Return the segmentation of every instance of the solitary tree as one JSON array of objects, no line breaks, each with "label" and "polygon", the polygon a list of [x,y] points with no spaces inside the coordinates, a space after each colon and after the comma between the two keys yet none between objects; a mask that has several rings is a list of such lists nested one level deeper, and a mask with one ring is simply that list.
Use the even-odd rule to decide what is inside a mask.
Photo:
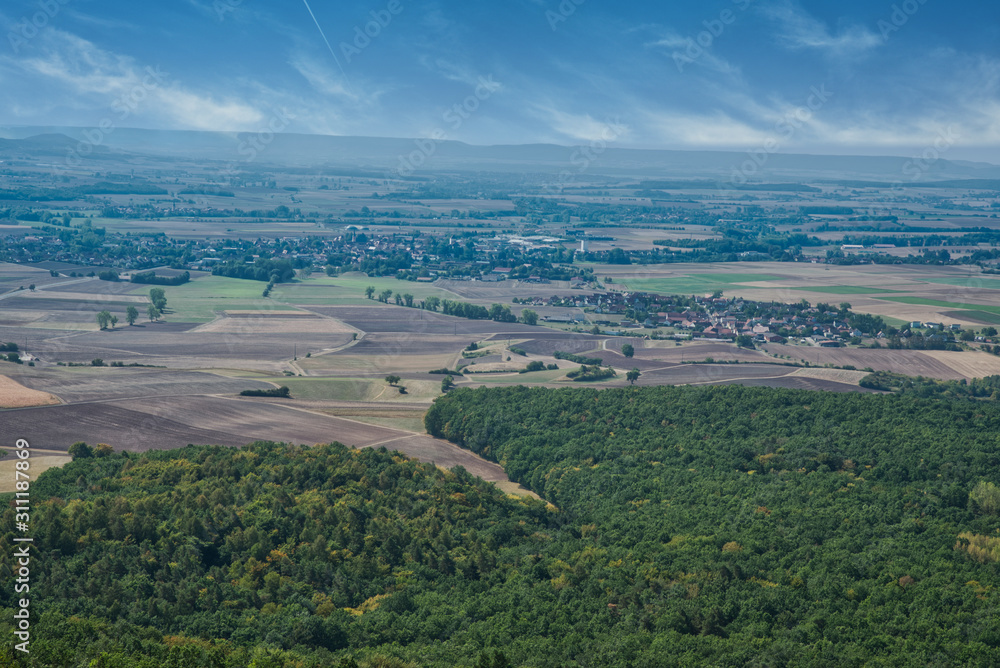
[{"label": "solitary tree", "polygon": [[441,390],[444,394],[455,387],[454,380],[452,376],[448,374],[442,381],[441,386]]},{"label": "solitary tree", "polygon": [[623,355],[627,358],[632,358],[634,355],[634,349],[633,345],[626,343],[621,347],[621,351]]},{"label": "solitary tree", "polygon": [[34,284],[30,284],[29,286],[29,290],[33,292],[36,288],[36,285]]},{"label": "solitary tree", "polygon": [[635,381],[641,376],[641,372],[636,368],[634,368],[626,373],[626,378],[630,384],[634,385]]},{"label": "solitary tree", "polygon": [[386,382],[390,385],[394,386],[401,381],[401,377],[397,375],[390,374],[385,377]]},{"label": "solitary tree", "polygon": [[538,319],[538,313],[530,309],[522,310],[520,318],[523,323],[527,325],[537,325]]},{"label": "solitary tree", "polygon": [[161,312],[164,310],[167,304],[167,300],[163,288],[154,287],[150,289],[150,300],[157,310]]},{"label": "solitary tree", "polygon": [[96,319],[99,326],[101,330],[107,329],[112,317],[109,311],[103,310],[96,314]]},{"label": "solitary tree", "polygon": [[149,304],[147,308],[147,314],[150,322],[155,321],[160,316],[160,312],[153,304]]},{"label": "solitary tree", "polygon": [[111,328],[114,328],[119,320],[119,319],[116,315],[112,315],[111,314],[110,319]]},{"label": "solitary tree", "polygon": [[369,299],[372,299],[375,291],[375,288],[372,286],[368,286],[365,290],[366,297]]},{"label": "solitary tree", "polygon": [[138,317],[138,311],[135,306],[129,305],[126,310],[126,320],[130,326],[134,325],[134,324]]}]

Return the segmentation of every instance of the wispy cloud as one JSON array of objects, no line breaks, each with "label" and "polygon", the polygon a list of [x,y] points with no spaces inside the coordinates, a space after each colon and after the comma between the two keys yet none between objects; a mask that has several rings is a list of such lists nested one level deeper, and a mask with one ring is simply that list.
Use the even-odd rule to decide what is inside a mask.
[{"label": "wispy cloud", "polygon": [[882,44],[882,38],[870,29],[859,24],[847,25],[834,34],[826,24],[811,15],[791,0],[766,6],[763,10],[764,14],[776,22],[779,27],[776,37],[781,45],[791,49],[812,49],[826,52],[840,56],[860,56]]},{"label": "wispy cloud", "polygon": [[[155,123],[190,129],[247,129],[260,123],[265,116],[261,110],[235,97],[188,89],[156,64],[142,65],[130,57],[104,50],[84,39],[62,31],[53,29],[45,33],[39,54],[29,58],[15,59],[4,56],[5,69],[20,69],[22,73],[48,81],[46,88],[56,95],[68,93],[91,101],[93,107],[107,113],[117,109],[130,108],[129,116],[144,117]],[[150,71],[158,72],[151,79]],[[53,83],[63,89],[53,88]]]}]

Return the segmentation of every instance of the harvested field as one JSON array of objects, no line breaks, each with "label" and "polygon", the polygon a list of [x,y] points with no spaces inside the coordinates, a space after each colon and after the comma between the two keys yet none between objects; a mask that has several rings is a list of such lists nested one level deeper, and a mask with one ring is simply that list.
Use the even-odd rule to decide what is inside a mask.
[{"label": "harvested field", "polygon": [[856,380],[868,374],[864,372],[856,372],[833,369],[807,369],[774,365],[741,364],[735,365],[680,365],[671,369],[646,372],[637,380],[637,385],[722,385],[733,384],[779,388],[844,392],[853,391],[872,392],[858,386]]},{"label": "harvested field", "polygon": [[667,369],[644,372],[636,383],[640,385],[686,385],[717,384],[732,381],[781,378],[790,374],[795,368],[772,365],[734,364],[717,365],[706,364],[682,364]]},{"label": "harvested field", "polygon": [[59,399],[48,392],[31,389],[5,375],[0,375],[0,408],[19,408],[60,404]]},{"label": "harvested field", "polygon": [[797,368],[789,374],[789,377],[809,378],[819,380],[855,385],[863,378],[869,375],[868,372],[837,369],[814,368],[810,367],[808,368]]},{"label": "harvested field", "polygon": [[[771,353],[790,357],[794,361],[804,360],[817,367],[822,367],[828,364],[836,366],[852,365],[859,369],[869,367],[876,370],[890,371],[911,376],[922,376],[944,380],[955,380],[990,375],[979,372],[974,375],[967,375],[958,371],[952,366],[942,361],[928,351],[838,348],[828,349],[809,346],[795,346],[775,344],[769,344],[765,347]],[[946,355],[968,355],[970,362],[987,358],[985,353],[959,352]]]},{"label": "harvested field", "polygon": [[724,385],[738,384],[750,387],[769,387],[781,389],[793,389],[813,391],[844,392],[879,393],[878,391],[854,385],[824,380],[793,376],[786,376],[781,378],[765,379],[748,379],[727,381],[719,384]]},{"label": "harvested field", "polygon": [[[605,365],[610,365],[617,369],[629,369],[636,368],[644,372],[650,370],[676,366],[677,364],[673,362],[666,362],[659,359],[649,359],[637,357],[627,358],[623,355],[619,353],[610,351],[598,351],[600,352],[587,353],[586,356],[601,359]],[[562,364],[570,364],[567,360]]]},{"label": "harvested field", "polygon": [[453,368],[459,356],[459,352],[468,342],[447,345],[441,344],[437,348],[446,350],[450,348],[454,352],[433,354],[416,354],[408,352],[403,348],[385,348],[383,353],[357,354],[355,346],[339,352],[305,359],[300,357],[297,363],[308,376],[343,376],[381,378],[388,374],[394,374],[407,376],[418,375],[422,376],[432,369]]},{"label": "harvested field", "polygon": [[82,301],[106,304],[149,304],[149,297],[123,294],[112,294],[104,292],[87,292],[83,293],[67,291],[45,290],[41,290],[34,292],[26,292],[20,298],[30,301],[42,300],[47,301],[70,301],[77,302]]},{"label": "harvested field", "polygon": [[538,336],[515,346],[531,354],[538,355],[551,356],[556,351],[578,354],[596,350],[601,346],[602,338],[588,334],[564,334],[554,333],[550,335]]},{"label": "harvested field", "polygon": [[247,314],[245,315],[230,315],[192,329],[191,333],[215,333],[251,335],[264,334],[352,334],[359,331],[333,318],[316,316],[309,314],[293,317],[287,315],[279,317],[273,314]]},{"label": "harvested field", "polygon": [[368,332],[389,333],[408,332],[415,336],[438,335],[464,336],[490,334],[518,334],[525,338],[530,335],[539,332],[539,328],[511,323],[500,323],[482,320],[471,320],[410,308],[381,305],[377,306],[319,306],[309,307],[312,311],[338,319],[362,331]]},{"label": "harvested field", "polygon": [[38,356],[47,361],[88,362],[96,356],[108,361],[136,362],[186,368],[236,367],[261,366],[260,362],[272,362],[267,368],[274,368],[274,364],[291,358],[295,349],[302,355],[344,345],[352,341],[353,335],[346,333],[303,333],[299,334],[200,332],[186,331],[195,326],[190,323],[152,323],[139,327],[120,326],[115,329],[101,332],[86,332],[44,342],[36,346]]},{"label": "harvested field", "polygon": [[669,362],[700,361],[710,358],[717,361],[761,362],[772,361],[770,357],[759,351],[740,348],[731,343],[711,341],[695,341],[690,343],[686,342],[679,346],[672,344],[665,348],[635,348],[635,358],[660,360]]},{"label": "harvested field", "polygon": [[[66,455],[33,455],[30,459],[30,465],[29,474],[33,480],[50,468],[58,468],[70,462],[72,458]],[[9,457],[0,462],[0,493],[8,493],[16,491],[15,465],[18,460]]]},{"label": "harvested field", "polygon": [[271,440],[310,444],[337,441],[355,447],[384,447],[447,468],[459,465],[491,482],[509,482],[502,468],[448,442],[413,433],[315,413],[269,402],[199,397],[176,397],[153,402],[130,400],[91,404],[14,410],[3,415],[11,433],[29,440],[33,446],[66,451],[71,443],[82,440],[92,444],[106,442],[120,449],[139,451],[182,447],[190,443],[238,446],[257,440]]},{"label": "harvested field", "polygon": [[922,351],[922,354],[946,365],[965,378],[969,379],[994,375],[1000,375],[1000,357],[983,352],[975,351],[956,352],[950,351]]},{"label": "harvested field", "polygon": [[56,393],[68,403],[117,399],[222,394],[237,394],[244,389],[272,389],[274,384],[251,379],[234,379],[203,372],[132,368],[55,368],[49,367],[22,379],[25,384],[35,389]]},{"label": "harvested field", "polygon": [[140,451],[182,447],[190,443],[203,444],[243,445],[248,439],[216,430],[199,428],[163,417],[155,417],[143,412],[105,404],[77,404],[65,406],[19,409],[4,413],[5,431],[27,440],[34,446],[59,450],[65,452],[72,443],[83,440],[90,444],[109,443],[117,449]]}]

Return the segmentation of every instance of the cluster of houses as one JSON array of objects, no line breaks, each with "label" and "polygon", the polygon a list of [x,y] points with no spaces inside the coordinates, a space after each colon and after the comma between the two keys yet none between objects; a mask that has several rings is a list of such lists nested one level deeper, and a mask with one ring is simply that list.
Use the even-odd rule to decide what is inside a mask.
[{"label": "cluster of houses", "polygon": [[[522,303],[536,307],[579,307],[593,316],[620,316],[614,319],[592,319],[595,324],[647,329],[670,328],[698,338],[732,340],[743,335],[750,336],[754,341],[780,343],[791,337],[797,337],[819,347],[839,347],[852,340],[888,338],[885,332],[864,332],[848,322],[852,314],[799,304],[761,303],[715,297],[673,297],[637,292],[608,292],[583,295],[540,297]],[[910,329],[925,328],[934,330],[961,329],[959,325],[913,322]],[[578,319],[566,316],[549,315],[542,318],[548,322],[576,323]],[[950,339],[946,333],[930,335]]]}]

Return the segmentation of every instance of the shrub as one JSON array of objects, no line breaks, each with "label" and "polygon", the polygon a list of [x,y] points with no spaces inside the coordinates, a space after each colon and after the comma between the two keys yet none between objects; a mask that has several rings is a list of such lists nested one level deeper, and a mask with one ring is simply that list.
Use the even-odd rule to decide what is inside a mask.
[{"label": "shrub", "polygon": [[290,398],[290,389],[286,386],[281,386],[281,387],[263,390],[261,389],[257,389],[245,390],[240,393],[241,396],[266,397],[273,397]]}]

